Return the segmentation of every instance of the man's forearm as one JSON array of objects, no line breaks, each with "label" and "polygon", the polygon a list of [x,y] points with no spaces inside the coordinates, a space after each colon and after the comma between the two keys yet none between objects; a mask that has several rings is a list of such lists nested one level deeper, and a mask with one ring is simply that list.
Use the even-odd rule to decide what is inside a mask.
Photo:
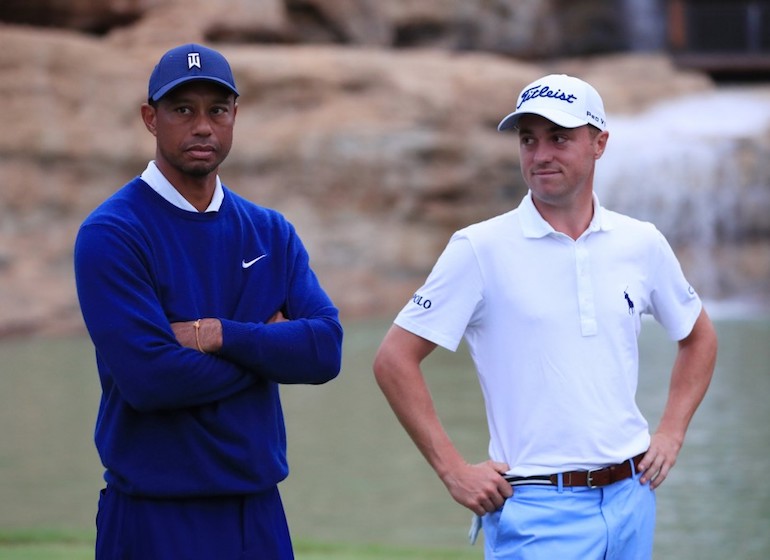
[{"label": "man's forearm", "polygon": [[711,380],[715,366],[717,349],[717,338],[713,325],[705,312],[702,311],[690,335],[679,343],[679,350],[672,370],[668,400],[662,416],[658,431],[683,439],[690,422],[705,395]]}]

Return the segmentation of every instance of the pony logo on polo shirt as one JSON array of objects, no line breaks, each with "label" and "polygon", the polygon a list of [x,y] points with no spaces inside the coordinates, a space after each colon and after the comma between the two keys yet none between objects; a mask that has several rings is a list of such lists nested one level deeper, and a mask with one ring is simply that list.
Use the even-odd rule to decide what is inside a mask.
[{"label": "pony logo on polo shirt", "polygon": [[628,314],[632,316],[635,312],[635,307],[633,302],[629,296],[627,292],[627,288],[625,289],[623,293],[626,301],[628,305]]},{"label": "pony logo on polo shirt", "polygon": [[539,84],[522,92],[519,104],[517,105],[516,110],[520,109],[523,104],[528,101],[539,98],[550,98],[572,104],[577,98],[575,95],[563,92],[561,89],[553,90],[547,86],[543,86]]}]

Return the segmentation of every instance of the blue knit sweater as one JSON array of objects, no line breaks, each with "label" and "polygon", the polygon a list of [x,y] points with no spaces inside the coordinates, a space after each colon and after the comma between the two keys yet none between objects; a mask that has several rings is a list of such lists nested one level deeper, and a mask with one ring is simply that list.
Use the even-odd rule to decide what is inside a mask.
[{"label": "blue knit sweater", "polygon": [[[96,349],[97,365],[103,392],[94,435],[108,483],[129,494],[164,497],[247,494],[269,489],[287,476],[285,430],[278,390],[279,383],[321,384],[335,377],[340,370],[342,334],[338,313],[309,266],[307,254],[293,227],[278,212],[257,206],[227,189],[219,212],[197,213],[184,211],[169,203],[137,177],[98,207],[82,224],[75,245],[75,269],[78,295],[85,322]],[[169,324],[208,317],[221,319],[224,345],[216,356],[180,346]],[[280,309],[290,321],[264,324]]]}]

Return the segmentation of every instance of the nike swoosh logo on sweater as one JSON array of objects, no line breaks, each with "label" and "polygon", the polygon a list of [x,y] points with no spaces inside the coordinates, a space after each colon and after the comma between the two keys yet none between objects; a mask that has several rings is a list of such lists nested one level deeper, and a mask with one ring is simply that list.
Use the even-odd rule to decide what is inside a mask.
[{"label": "nike swoosh logo on sweater", "polygon": [[242,262],[242,267],[243,269],[247,269],[260,260],[268,256],[266,255],[268,254],[264,254],[252,260],[247,262],[245,259]]}]

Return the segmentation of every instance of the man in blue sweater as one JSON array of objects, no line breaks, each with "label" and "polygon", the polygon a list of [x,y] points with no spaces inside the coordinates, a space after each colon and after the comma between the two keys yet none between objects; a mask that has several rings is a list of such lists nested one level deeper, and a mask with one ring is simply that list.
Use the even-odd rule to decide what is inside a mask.
[{"label": "man in blue sweater", "polygon": [[98,207],[83,223],[76,240],[74,259],[78,294],[85,322],[95,347],[102,394],[95,432],[96,445],[106,470],[97,519],[96,559],[232,559],[283,560],[294,556],[277,484],[288,475],[284,422],[277,387],[282,383],[322,384],[336,377],[341,367],[342,330],[336,309],[309,266],[308,255],[292,225],[278,212],[253,204],[228,189],[220,181],[217,170],[231,148],[238,93],[229,64],[219,52],[190,43],[165,52],[149,79],[148,101],[141,108],[142,121],[156,139],[156,155],[145,170]]}]

